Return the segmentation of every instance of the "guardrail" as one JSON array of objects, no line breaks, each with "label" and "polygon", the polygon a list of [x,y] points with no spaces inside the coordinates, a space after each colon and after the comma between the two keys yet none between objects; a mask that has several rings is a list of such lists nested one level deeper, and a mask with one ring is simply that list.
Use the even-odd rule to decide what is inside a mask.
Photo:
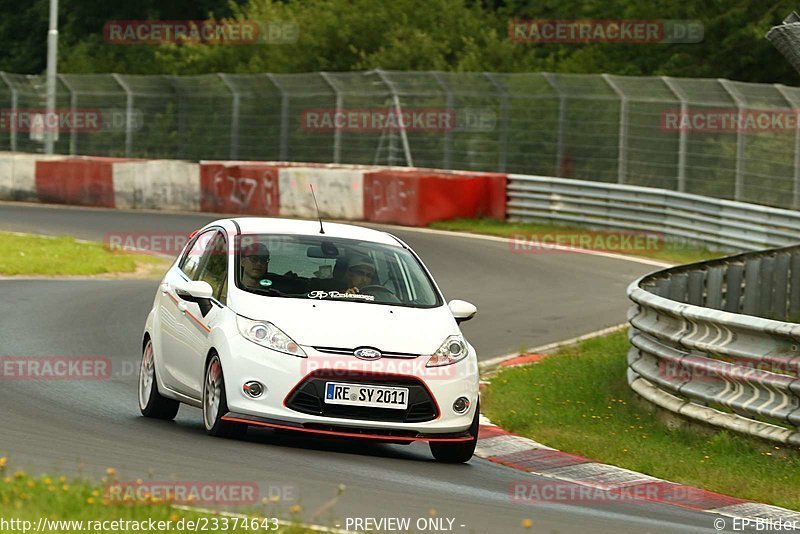
[{"label": "guardrail", "polygon": [[630,387],[645,399],[671,412],[712,425],[795,446],[800,446],[800,325],[792,322],[800,319],[800,246],[794,246],[749,253],[662,270],[642,277],[628,287],[628,296],[634,303],[629,312],[631,350],[628,354],[628,380]]},{"label": "guardrail", "polygon": [[800,212],[651,188],[537,176],[509,174],[507,190],[507,215],[513,221],[544,221],[561,224],[577,224],[604,229],[650,231],[663,234],[666,239],[691,241],[711,247],[738,251],[745,250],[757,250],[800,242]]}]

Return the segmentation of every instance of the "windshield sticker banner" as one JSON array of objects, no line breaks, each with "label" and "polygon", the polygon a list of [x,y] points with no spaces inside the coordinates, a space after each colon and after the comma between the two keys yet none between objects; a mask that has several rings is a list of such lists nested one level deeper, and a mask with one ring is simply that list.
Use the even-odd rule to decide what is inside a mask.
[{"label": "windshield sticker banner", "polygon": [[353,294],[343,293],[336,291],[313,291],[308,294],[308,298],[317,299],[324,299],[328,298],[339,299],[350,299],[370,301],[375,301],[375,296],[355,293]]}]

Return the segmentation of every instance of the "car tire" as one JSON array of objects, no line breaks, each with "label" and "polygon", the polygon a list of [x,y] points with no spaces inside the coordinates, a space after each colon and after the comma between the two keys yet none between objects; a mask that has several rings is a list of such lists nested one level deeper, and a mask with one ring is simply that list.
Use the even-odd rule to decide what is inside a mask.
[{"label": "car tire", "polygon": [[243,438],[247,431],[247,424],[234,423],[222,420],[223,416],[228,413],[227,401],[224,378],[221,362],[218,355],[213,354],[208,363],[205,373],[203,384],[202,407],[204,426],[208,434],[214,437]]},{"label": "car tire", "polygon": [[472,424],[469,431],[472,436],[470,441],[450,443],[448,442],[429,442],[430,449],[433,456],[438,462],[445,463],[466,463],[472,458],[477,445],[479,429],[479,418],[480,414],[479,403],[477,403]]},{"label": "car tire", "polygon": [[176,416],[180,407],[180,402],[161,396],[158,390],[158,383],[156,377],[152,340],[148,339],[142,354],[142,361],[140,367],[138,390],[139,407],[142,415],[149,418],[165,420],[173,420]]}]

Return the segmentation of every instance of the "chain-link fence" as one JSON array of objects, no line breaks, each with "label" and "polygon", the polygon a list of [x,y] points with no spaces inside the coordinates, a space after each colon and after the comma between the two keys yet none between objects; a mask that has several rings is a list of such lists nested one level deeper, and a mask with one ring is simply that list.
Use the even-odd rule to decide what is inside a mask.
[{"label": "chain-link fence", "polygon": [[[524,173],[656,187],[796,209],[800,208],[800,88],[709,79],[534,73],[513,74],[373,71],[342,73],[280,74],[213,74],[197,76],[90,75],[60,74],[56,108],[69,111],[93,110],[102,115],[101,127],[91,128],[75,120],[62,122],[55,146],[58,153],[155,158],[263,160],[409,165],[420,167]],[[0,150],[41,152],[43,136],[23,116],[44,108],[44,77],[0,73]],[[405,119],[391,124],[391,115]]]}]

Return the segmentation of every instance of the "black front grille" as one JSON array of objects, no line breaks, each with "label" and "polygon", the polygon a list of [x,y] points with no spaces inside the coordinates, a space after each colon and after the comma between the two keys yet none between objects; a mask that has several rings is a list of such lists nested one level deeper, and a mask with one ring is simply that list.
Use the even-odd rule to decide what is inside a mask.
[{"label": "black front grille", "polygon": [[[312,347],[316,350],[323,353],[350,356],[354,357],[354,351],[357,349],[351,348],[327,347]],[[383,358],[390,358],[413,359],[421,356],[421,354],[400,352],[384,351],[380,351]]]},{"label": "black front grille", "polygon": [[[373,375],[351,374],[336,373],[335,377],[322,374],[310,376],[299,385],[287,399],[286,407],[299,412],[318,416],[377,421],[415,423],[433,420],[439,415],[434,400],[422,382],[412,377],[388,377],[384,378]],[[387,408],[352,406],[325,403],[325,383],[331,381],[381,386],[406,387],[409,391],[409,399],[408,408],[404,410]]]}]

